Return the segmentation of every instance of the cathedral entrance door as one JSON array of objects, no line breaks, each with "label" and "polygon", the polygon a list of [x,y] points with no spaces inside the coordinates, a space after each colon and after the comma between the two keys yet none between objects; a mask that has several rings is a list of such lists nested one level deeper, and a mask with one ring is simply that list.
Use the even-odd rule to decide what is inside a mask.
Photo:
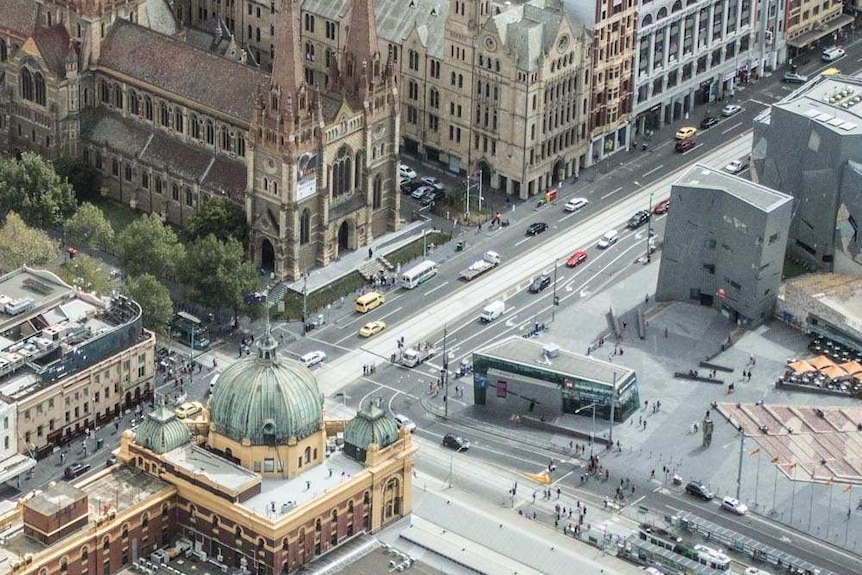
[{"label": "cathedral entrance door", "polygon": [[263,239],[261,246],[261,268],[268,272],[274,271],[274,265],[275,255],[274,248],[269,239]]},{"label": "cathedral entrance door", "polygon": [[348,222],[346,221],[341,224],[338,233],[338,250],[339,254],[349,250],[349,229]]}]

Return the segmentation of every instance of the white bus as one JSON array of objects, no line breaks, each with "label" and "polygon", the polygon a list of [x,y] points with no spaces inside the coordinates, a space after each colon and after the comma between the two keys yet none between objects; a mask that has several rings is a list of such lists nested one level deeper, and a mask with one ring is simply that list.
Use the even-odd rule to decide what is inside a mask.
[{"label": "white bus", "polygon": [[425,260],[414,267],[402,273],[401,280],[401,286],[407,289],[412,289],[430,279],[437,274],[438,268],[436,263],[429,260]]}]

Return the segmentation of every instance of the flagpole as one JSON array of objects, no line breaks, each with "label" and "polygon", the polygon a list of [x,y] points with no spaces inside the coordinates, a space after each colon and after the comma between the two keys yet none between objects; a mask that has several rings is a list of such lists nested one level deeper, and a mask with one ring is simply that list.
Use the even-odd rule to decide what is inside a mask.
[{"label": "flagpole", "polygon": [[848,485],[847,491],[848,493],[848,511],[847,520],[845,524],[845,531],[844,546],[846,547],[848,536],[850,520],[850,515],[852,511],[852,489],[853,489],[852,485]]}]

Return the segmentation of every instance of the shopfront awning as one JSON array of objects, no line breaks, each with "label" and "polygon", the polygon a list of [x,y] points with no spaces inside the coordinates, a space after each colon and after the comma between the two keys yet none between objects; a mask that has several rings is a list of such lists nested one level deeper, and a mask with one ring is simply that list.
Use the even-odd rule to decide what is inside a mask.
[{"label": "shopfront awning", "polygon": [[36,466],[36,460],[25,455],[20,454],[16,454],[0,462],[0,483],[4,483],[11,480]]},{"label": "shopfront awning", "polygon": [[812,30],[787,41],[787,45],[797,49],[806,47],[827,35],[832,33],[854,22],[854,17],[851,15],[843,14],[838,17],[823,24],[822,28]]}]

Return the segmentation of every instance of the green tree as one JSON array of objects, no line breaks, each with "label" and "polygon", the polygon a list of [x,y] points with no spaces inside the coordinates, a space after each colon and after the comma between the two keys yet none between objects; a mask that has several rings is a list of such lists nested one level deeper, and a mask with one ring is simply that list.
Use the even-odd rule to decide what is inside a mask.
[{"label": "green tree", "polygon": [[82,245],[101,250],[106,250],[113,244],[115,234],[112,226],[100,208],[90,203],[83,203],[76,212],[64,225],[65,240],[69,244]]},{"label": "green tree", "polygon": [[98,201],[100,198],[101,176],[97,170],[79,158],[63,157],[54,160],[53,165],[57,174],[66,179],[71,185],[78,201]]},{"label": "green tree", "polygon": [[245,211],[243,207],[232,202],[225,197],[213,196],[206,201],[188,221],[184,229],[186,237],[192,242],[212,234],[218,239],[224,242],[231,238],[238,240],[246,247],[249,235]]},{"label": "green tree", "polygon": [[59,242],[52,239],[44,231],[27,226],[19,215],[14,212],[8,212],[4,223],[0,229],[0,267],[6,273],[24,265],[38,268],[54,268],[60,256]]},{"label": "green tree", "polygon": [[77,205],[71,184],[56,173],[51,165],[47,163],[38,155],[25,152],[19,162],[12,159],[0,160],[0,205],[19,214],[24,222],[32,226],[42,227],[59,226],[76,211]]},{"label": "green tree", "polygon": [[117,253],[121,266],[128,276],[138,276],[149,272],[161,279],[174,277],[176,269],[183,261],[185,254],[184,246],[178,242],[178,238],[172,229],[162,223],[158,215],[154,214],[148,214],[140,217],[130,224],[119,236],[116,243]]},{"label": "green tree", "polygon": [[139,276],[127,278],[124,285],[124,293],[139,304],[142,309],[142,320],[145,327],[152,330],[165,333],[173,316],[173,304],[168,289],[153,275],[146,273]]},{"label": "green tree", "polygon": [[244,252],[241,243],[231,237],[224,243],[212,234],[198,240],[189,248],[182,270],[182,279],[191,299],[217,311],[225,308],[238,309],[242,303],[244,295],[257,289],[258,282],[257,273],[251,263],[243,261]]},{"label": "green tree", "polygon": [[59,270],[60,277],[70,284],[80,288],[85,291],[100,294],[107,294],[111,288],[111,278],[108,268],[99,261],[84,254],[79,254],[74,258],[64,263]]}]

